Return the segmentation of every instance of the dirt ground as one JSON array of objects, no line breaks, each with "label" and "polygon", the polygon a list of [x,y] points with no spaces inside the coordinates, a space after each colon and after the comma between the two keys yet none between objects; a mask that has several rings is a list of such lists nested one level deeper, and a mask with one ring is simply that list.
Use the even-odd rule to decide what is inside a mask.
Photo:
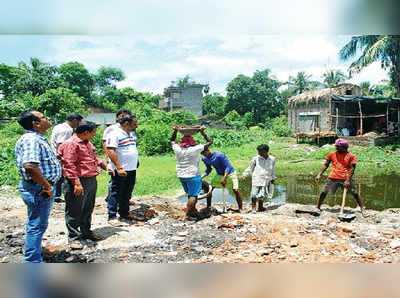
[{"label": "dirt ground", "polygon": [[[133,224],[126,223],[120,227],[112,227],[107,224],[107,212],[104,198],[98,198],[93,215],[92,226],[93,231],[104,236],[104,240],[98,242],[86,241],[83,250],[73,250],[68,246],[64,216],[65,203],[54,203],[49,222],[49,226],[43,241],[45,262],[100,263],[284,263],[399,263],[400,253],[400,209],[392,209],[381,212],[367,210],[365,218],[356,210],[347,207],[346,212],[353,212],[357,218],[348,223],[338,220],[339,206],[323,206],[324,212],[319,216],[313,213],[315,207],[295,204],[269,205],[265,212],[239,214],[232,211],[219,215],[220,206],[214,205],[215,209],[211,216],[193,223],[184,219],[184,210],[185,204],[175,199],[154,196],[132,198],[131,212],[144,217],[146,221],[139,221]],[[22,201],[12,189],[2,187],[0,194],[0,261],[4,263],[22,263],[26,216],[26,209]],[[206,207],[202,204],[197,205],[199,209]]]}]

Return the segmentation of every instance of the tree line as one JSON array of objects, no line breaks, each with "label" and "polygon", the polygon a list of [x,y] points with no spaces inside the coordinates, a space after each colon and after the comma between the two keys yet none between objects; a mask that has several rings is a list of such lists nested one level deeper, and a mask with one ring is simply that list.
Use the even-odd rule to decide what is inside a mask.
[{"label": "tree line", "polygon": [[[350,77],[375,61],[380,61],[383,68],[388,70],[390,78],[387,82],[373,86],[368,82],[360,82],[362,94],[370,96],[400,97],[400,38],[396,35],[362,35],[353,37],[340,51],[339,56],[343,61],[355,59],[350,65],[348,75],[337,69],[327,69],[322,76],[322,81],[312,80],[310,75],[303,71],[299,71],[295,76],[290,76],[286,82],[280,81],[272,75],[270,69],[258,70],[254,72],[252,76],[238,75],[229,82],[226,89],[226,96],[216,93],[208,94],[209,84],[204,89],[203,114],[223,118],[234,126],[264,125],[272,119],[286,114],[286,102],[289,97],[310,90],[335,86],[346,81]],[[37,109],[61,122],[70,111],[85,113],[88,107],[95,107],[104,109],[108,111],[114,111],[126,105],[133,107],[145,105],[147,109],[157,108],[159,99],[164,95],[137,91],[129,87],[121,89],[117,87],[117,83],[125,79],[125,74],[121,69],[112,67],[102,66],[94,73],[90,73],[80,62],[70,62],[57,66],[46,63],[36,58],[31,58],[29,63],[21,62],[15,67],[0,63],[0,111],[2,118],[15,117],[21,111],[25,109]],[[183,87],[194,82],[189,75],[172,82],[176,86]]]},{"label": "tree line", "polygon": [[126,78],[122,70],[118,68],[102,66],[94,73],[90,73],[80,62],[70,62],[57,66],[43,62],[36,58],[31,58],[29,63],[21,62],[16,66],[11,66],[4,64],[0,64],[0,111],[3,118],[14,117],[25,109],[36,109],[42,111],[47,115],[55,117],[60,121],[64,120],[65,116],[73,111],[85,114],[88,107],[101,108],[110,111],[115,111],[129,101],[144,102],[152,107],[156,107],[161,96],[148,93],[139,92],[130,87],[121,89],[117,88],[116,84]]}]

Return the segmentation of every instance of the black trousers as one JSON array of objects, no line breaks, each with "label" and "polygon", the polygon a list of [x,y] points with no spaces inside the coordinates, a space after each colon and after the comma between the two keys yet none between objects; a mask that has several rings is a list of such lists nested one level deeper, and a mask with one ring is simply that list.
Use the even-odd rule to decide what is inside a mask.
[{"label": "black trousers", "polygon": [[109,220],[117,218],[117,212],[122,217],[129,215],[129,204],[135,184],[136,180],[136,170],[133,171],[127,171],[127,176],[118,176],[116,172],[114,176],[111,176],[111,191],[107,201],[108,205],[108,218]]},{"label": "black trousers", "polygon": [[68,181],[67,190],[65,196],[65,218],[69,240],[74,240],[87,237],[92,234],[91,227],[91,221],[92,213],[94,208],[97,188],[97,182],[96,177],[85,178],[87,177],[81,177],[80,180],[84,191],[82,195],[76,196],[74,193],[74,185],[69,179]]}]

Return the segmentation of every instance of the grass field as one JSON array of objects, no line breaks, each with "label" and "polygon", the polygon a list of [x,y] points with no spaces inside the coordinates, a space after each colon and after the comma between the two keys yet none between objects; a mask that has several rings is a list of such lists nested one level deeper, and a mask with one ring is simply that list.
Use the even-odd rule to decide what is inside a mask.
[{"label": "grass field", "polygon": [[[286,176],[302,174],[309,174],[316,175],[323,164],[325,155],[329,152],[334,151],[334,147],[321,148],[305,144],[296,144],[294,138],[276,138],[269,140],[259,140],[248,143],[239,147],[231,148],[223,148],[213,147],[210,149],[224,152],[228,157],[240,176],[247,166],[251,158],[257,154],[256,147],[261,143],[270,143],[270,153],[276,157],[277,161],[277,173],[278,179]],[[140,167],[137,173],[137,181],[133,195],[146,195],[153,194],[170,196],[176,194],[181,188],[180,182],[176,176],[175,169],[176,163],[174,154],[168,154],[156,156],[140,156]],[[377,147],[356,147],[350,147],[350,151],[357,154],[359,160],[356,172],[356,176],[367,176],[392,173],[400,173],[400,154]],[[107,187],[109,178],[106,173],[102,172],[98,179],[99,183],[98,196],[104,196],[107,194]],[[201,161],[201,173],[206,169]],[[213,174],[207,180],[213,180]]]}]

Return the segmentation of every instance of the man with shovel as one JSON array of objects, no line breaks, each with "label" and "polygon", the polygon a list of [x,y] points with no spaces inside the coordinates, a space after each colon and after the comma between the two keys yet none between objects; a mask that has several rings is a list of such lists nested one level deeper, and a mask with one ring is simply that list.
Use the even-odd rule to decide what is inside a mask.
[{"label": "man with shovel", "polygon": [[338,187],[345,189],[354,197],[360,207],[361,214],[364,215],[364,205],[362,200],[356,189],[355,185],[352,179],[356,166],[357,160],[356,156],[348,151],[349,145],[347,141],[343,139],[337,139],[335,143],[336,151],[327,154],[325,163],[319,174],[316,177],[316,181],[319,182],[323,173],[327,170],[330,164],[332,163],[332,168],[327,181],[322,192],[321,193],[316,207],[321,211],[321,205],[329,192],[333,194],[335,193]]},{"label": "man with shovel", "polygon": [[221,176],[220,183],[225,188],[227,183],[227,179],[230,178],[232,181],[232,189],[235,195],[238,206],[238,211],[241,212],[242,210],[242,198],[240,194],[239,189],[238,178],[236,172],[226,155],[219,151],[211,152],[208,148],[200,153],[204,156],[202,160],[206,166],[206,171],[201,177],[202,179],[210,174],[212,170],[212,167],[214,167],[218,175]]}]

